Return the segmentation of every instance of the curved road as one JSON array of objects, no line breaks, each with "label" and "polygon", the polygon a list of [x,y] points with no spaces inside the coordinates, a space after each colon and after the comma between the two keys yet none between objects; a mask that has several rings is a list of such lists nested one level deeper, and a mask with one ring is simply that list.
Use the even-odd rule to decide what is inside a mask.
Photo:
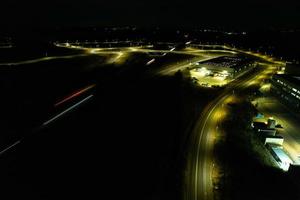
[{"label": "curved road", "polygon": [[234,81],[214,100],[206,106],[200,117],[196,123],[192,132],[190,143],[190,148],[188,152],[186,169],[185,174],[185,184],[184,199],[189,200],[214,200],[212,174],[214,165],[213,160],[213,153],[214,135],[217,131],[219,120],[219,116],[223,110],[223,106],[232,94],[236,91],[245,89],[251,85],[259,83],[260,79],[268,74],[272,68],[271,64],[270,66],[262,66],[257,72],[250,74],[249,73],[245,74]]}]

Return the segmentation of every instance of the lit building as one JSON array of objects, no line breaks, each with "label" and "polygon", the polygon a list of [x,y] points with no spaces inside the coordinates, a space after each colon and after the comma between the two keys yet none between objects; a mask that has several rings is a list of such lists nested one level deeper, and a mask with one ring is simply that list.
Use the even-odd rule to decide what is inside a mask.
[{"label": "lit building", "polygon": [[202,62],[197,63],[197,65],[198,71],[203,72],[203,68],[204,69],[209,72],[212,76],[213,75],[224,77],[235,78],[235,77],[243,72],[250,67],[254,66],[254,64],[252,60],[251,59],[239,56],[221,56],[223,57],[216,58],[208,61]]},{"label": "lit building", "polygon": [[297,108],[298,109],[294,109],[299,111],[300,105],[300,76],[298,77],[286,74],[277,74],[272,77],[271,84],[271,93],[278,97],[282,100],[289,106],[293,108]]},{"label": "lit building", "polygon": [[292,160],[286,152],[284,151],[282,146],[272,144],[268,144],[267,147],[280,168],[285,171],[288,171],[291,164],[293,164],[293,162]]}]

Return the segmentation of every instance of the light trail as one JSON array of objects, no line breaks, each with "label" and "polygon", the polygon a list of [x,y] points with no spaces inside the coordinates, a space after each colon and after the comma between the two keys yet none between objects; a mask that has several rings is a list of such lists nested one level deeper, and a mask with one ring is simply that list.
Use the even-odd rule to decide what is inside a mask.
[{"label": "light trail", "polygon": [[[93,95],[91,95],[87,97],[75,104],[59,114],[47,121],[42,124],[42,126],[45,126],[49,124],[60,117],[69,112],[78,106],[87,101],[93,97]],[[21,142],[24,138],[21,139],[15,142],[9,146],[4,149],[0,151],[0,156],[17,145],[21,143]]]},{"label": "light trail", "polygon": [[0,152],[0,156],[1,155],[10,149],[17,145],[22,141],[20,140],[17,141],[11,145]]},{"label": "light trail", "polygon": [[151,64],[155,61],[154,57],[153,59],[147,62],[146,64],[147,66]]},{"label": "light trail", "polygon": [[82,89],[80,89],[80,90],[73,93],[62,100],[58,102],[54,105],[56,107],[70,100],[71,99],[76,97],[82,94],[95,87],[96,85],[94,84],[89,86],[88,86]]},{"label": "light trail", "polygon": [[93,95],[91,95],[87,97],[75,104],[64,111],[60,113],[54,117],[47,121],[42,124],[42,126],[45,126],[49,124],[60,117],[72,110],[81,104],[87,101],[93,97]]}]

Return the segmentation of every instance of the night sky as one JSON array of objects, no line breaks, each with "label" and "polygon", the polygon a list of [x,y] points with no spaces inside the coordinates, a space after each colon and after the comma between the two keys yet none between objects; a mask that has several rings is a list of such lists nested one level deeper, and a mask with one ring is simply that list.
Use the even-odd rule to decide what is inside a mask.
[{"label": "night sky", "polygon": [[75,1],[67,0],[62,1],[54,0],[45,0],[37,1],[31,0],[23,1],[12,0],[5,2],[1,1],[1,25],[5,27],[54,27],[58,26],[62,27],[77,26],[116,26],[133,25],[147,27],[159,26],[166,27],[210,27],[245,28],[280,27],[300,27],[300,1],[295,1],[287,0],[283,1],[267,0],[234,0],[208,0],[204,1],[198,0],[153,0],[149,1],[137,0],[109,0],[105,1],[87,0]]}]

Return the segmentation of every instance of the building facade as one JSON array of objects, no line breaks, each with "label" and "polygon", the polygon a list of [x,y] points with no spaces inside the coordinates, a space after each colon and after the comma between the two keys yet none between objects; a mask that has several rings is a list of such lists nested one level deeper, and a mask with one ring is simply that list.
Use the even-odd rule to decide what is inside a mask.
[{"label": "building facade", "polygon": [[256,66],[256,65],[252,59],[236,56],[223,56],[207,61],[198,63],[199,67],[200,67],[204,68],[213,73],[216,73],[221,75],[224,74],[230,78],[234,78],[241,74],[243,72],[249,69],[249,67],[253,67]]},{"label": "building facade", "polygon": [[298,77],[286,74],[277,74],[272,77],[271,82],[271,93],[276,96],[280,98],[286,105],[292,108],[293,108],[299,112],[300,104],[300,77]]}]

